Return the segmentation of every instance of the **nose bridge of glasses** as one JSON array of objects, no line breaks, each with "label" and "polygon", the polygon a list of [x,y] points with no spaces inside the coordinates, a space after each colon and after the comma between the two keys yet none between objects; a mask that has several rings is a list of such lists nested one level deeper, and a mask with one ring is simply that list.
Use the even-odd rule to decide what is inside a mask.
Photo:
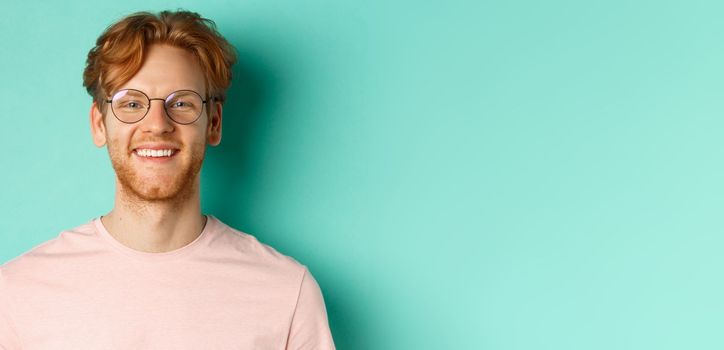
[{"label": "nose bridge of glasses", "polygon": [[151,100],[152,101],[157,100],[161,101],[165,104],[166,103],[166,99],[160,98],[148,98],[149,106],[150,107]]},{"label": "nose bridge of glasses", "polygon": [[146,115],[150,114],[151,112],[151,102],[155,100],[161,101],[162,107],[158,110],[163,114],[164,118],[167,117],[173,120],[173,118],[170,114],[168,110],[166,108],[166,99],[160,98],[148,98],[148,105],[146,109]]},{"label": "nose bridge of glasses", "polygon": [[150,111],[151,106],[151,102],[155,100],[161,101],[163,109],[164,109],[165,111],[166,107],[167,100],[162,98],[148,98],[148,104],[147,109],[149,109]]}]

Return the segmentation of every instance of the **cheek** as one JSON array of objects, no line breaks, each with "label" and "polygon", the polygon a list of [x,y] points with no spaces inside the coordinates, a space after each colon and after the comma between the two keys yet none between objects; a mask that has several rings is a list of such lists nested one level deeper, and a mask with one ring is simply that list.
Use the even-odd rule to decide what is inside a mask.
[{"label": "cheek", "polygon": [[107,135],[107,137],[109,145],[113,145],[113,147],[117,147],[119,145],[120,141],[119,137],[117,135],[109,134],[111,135]]},{"label": "cheek", "polygon": [[191,133],[190,132],[187,139],[189,144],[193,144],[195,146],[198,144],[204,144],[207,136],[207,130],[206,130],[204,125],[204,127],[200,127],[196,129]]},{"label": "cheek", "polygon": [[108,132],[106,138],[107,136],[109,151],[117,152],[121,152],[128,148],[127,136],[120,134],[112,132]]}]

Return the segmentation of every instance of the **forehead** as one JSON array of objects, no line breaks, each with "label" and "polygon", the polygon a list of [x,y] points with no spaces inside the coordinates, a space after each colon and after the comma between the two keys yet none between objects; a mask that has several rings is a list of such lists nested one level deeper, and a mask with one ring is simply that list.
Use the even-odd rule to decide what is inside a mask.
[{"label": "forehead", "polygon": [[206,92],[204,75],[197,58],[189,51],[174,46],[151,44],[140,70],[128,81],[117,89],[131,88],[143,91],[151,97],[164,97],[175,90],[194,90],[203,96]]}]

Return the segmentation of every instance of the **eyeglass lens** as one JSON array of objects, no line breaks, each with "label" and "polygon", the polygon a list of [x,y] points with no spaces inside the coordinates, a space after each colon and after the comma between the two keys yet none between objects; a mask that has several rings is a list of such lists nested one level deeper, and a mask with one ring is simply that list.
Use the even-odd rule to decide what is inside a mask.
[{"label": "eyeglass lens", "polygon": [[[182,90],[171,94],[164,100],[164,108],[171,119],[180,124],[188,124],[194,122],[201,115],[203,108],[203,100],[198,94],[192,91]],[[112,108],[114,113],[119,120],[128,123],[134,123],[140,121],[146,115],[150,108],[150,101],[148,97],[140,91],[131,89],[119,90],[112,98]]]}]

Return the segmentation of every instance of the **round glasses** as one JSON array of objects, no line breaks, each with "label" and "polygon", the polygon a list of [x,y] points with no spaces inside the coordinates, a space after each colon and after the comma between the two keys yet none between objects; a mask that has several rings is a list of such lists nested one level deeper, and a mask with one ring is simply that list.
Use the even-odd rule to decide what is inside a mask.
[{"label": "round glasses", "polygon": [[158,98],[149,98],[146,94],[141,91],[133,89],[123,89],[115,93],[110,100],[105,100],[105,102],[110,103],[112,111],[116,118],[120,121],[128,124],[135,123],[143,119],[147,114],[150,109],[152,99],[164,101],[164,108],[166,113],[174,122],[184,125],[193,123],[200,117],[203,111],[203,105],[207,103],[199,94],[191,90],[181,90],[173,92],[164,99]]}]

